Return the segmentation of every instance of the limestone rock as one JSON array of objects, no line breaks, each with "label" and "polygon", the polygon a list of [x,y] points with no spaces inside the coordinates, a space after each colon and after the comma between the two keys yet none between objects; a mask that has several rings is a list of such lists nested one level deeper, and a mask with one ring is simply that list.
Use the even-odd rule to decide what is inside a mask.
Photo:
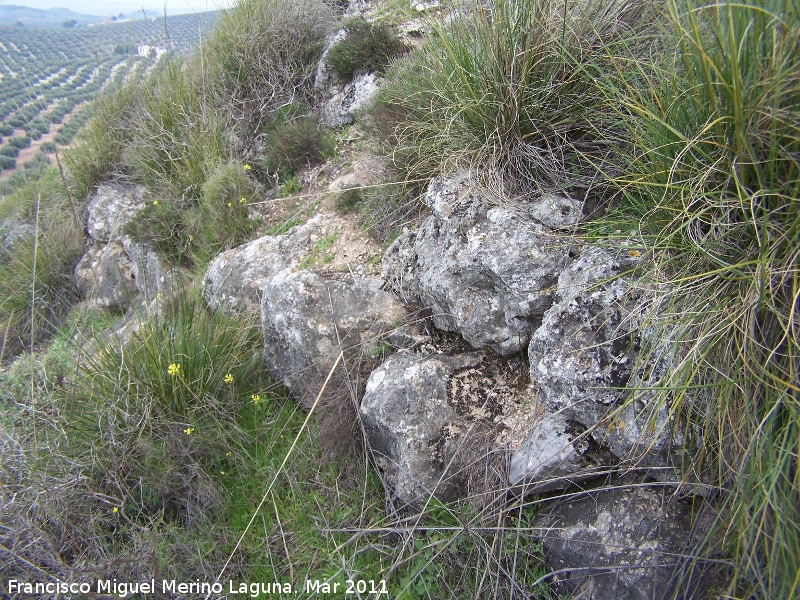
[{"label": "limestone rock", "polygon": [[204,279],[204,295],[211,308],[243,313],[258,312],[261,306],[261,292],[265,284],[280,271],[297,263],[310,252],[324,224],[324,217],[320,215],[299,226],[293,228],[286,233],[281,235],[263,237],[220,254],[212,260],[207,269]]},{"label": "limestone rock", "polygon": [[121,241],[125,253],[129,257],[136,285],[140,293],[148,300],[154,299],[158,294],[167,295],[177,288],[181,275],[180,271],[171,267],[168,262],[162,259],[149,244],[137,242],[128,236],[124,236]]},{"label": "limestone rock", "polygon": [[479,352],[452,356],[441,354],[398,354],[389,358],[370,375],[360,409],[362,423],[374,457],[382,469],[386,485],[403,502],[413,504],[433,496],[443,501],[456,498],[463,494],[464,482],[453,469],[453,455],[468,428],[450,401],[449,383],[455,373],[477,366],[483,358]]},{"label": "limestone rock", "polygon": [[528,214],[536,220],[549,228],[558,230],[576,226],[583,218],[582,203],[566,195],[550,193],[544,193],[541,198],[534,202],[527,209]]},{"label": "limestone rock", "polygon": [[103,245],[96,244],[90,247],[75,267],[74,274],[77,287],[85,297],[100,306],[115,310],[128,308],[131,299],[139,293],[136,283],[133,265],[120,242],[113,241]]},{"label": "limestone rock", "polygon": [[434,324],[441,329],[457,332],[475,348],[490,347],[502,355],[511,355],[525,349],[531,334],[552,302],[554,288],[559,274],[569,262],[569,244],[522,210],[493,205],[467,173],[460,172],[444,180],[434,180],[427,191],[426,200],[434,214],[425,220],[416,235],[401,236],[384,256],[383,268],[394,290],[403,298],[419,297],[420,302],[432,311]]},{"label": "limestone rock", "polygon": [[323,125],[327,127],[338,127],[353,122],[355,113],[359,110],[366,107],[375,96],[379,88],[377,75],[371,72],[357,73],[351,81],[345,82],[341,80],[328,64],[327,57],[330,48],[345,38],[346,34],[345,29],[340,29],[329,38],[324,51],[318,64],[314,86],[321,99],[321,120]]},{"label": "limestone rock", "polygon": [[112,239],[118,239],[122,237],[122,231],[125,225],[145,204],[147,192],[144,187],[110,183],[98,185],[97,190],[90,200],[88,206],[87,230],[90,237],[99,242],[106,242]]},{"label": "limestone rock", "polygon": [[350,82],[331,85],[322,103],[321,114],[322,124],[327,127],[337,127],[354,122],[354,115],[360,110],[366,107],[379,91],[378,78],[374,72],[356,74]]},{"label": "limestone rock", "polygon": [[[601,248],[589,248],[559,276],[557,301],[545,314],[541,325],[533,335],[529,348],[530,374],[539,391],[539,397],[547,409],[594,429],[593,436],[598,443],[607,445],[620,459],[631,459],[641,466],[663,466],[671,444],[669,407],[652,403],[652,394],[642,390],[633,401],[622,407],[622,402],[632,388],[651,386],[669,364],[665,358],[653,367],[644,381],[634,369],[641,340],[636,336],[638,304],[646,301],[646,291],[637,288],[635,279],[624,275],[637,261],[624,252],[616,258]],[[610,428],[603,425],[610,419],[614,422]]]},{"label": "limestone rock", "polygon": [[[691,521],[688,507],[670,497],[669,490],[657,487],[621,487],[592,491],[577,499],[557,502],[537,516],[534,526],[542,531],[544,553],[553,570],[567,569],[566,579],[571,588],[594,589],[591,598],[612,598],[616,600],[667,600],[675,590],[671,577],[691,539]],[[694,597],[688,593],[681,598]]]},{"label": "limestone rock", "polygon": [[[410,354],[397,352],[371,373],[360,408],[361,421],[374,458],[382,470],[386,487],[404,503],[413,504],[423,502],[432,495],[443,501],[460,498],[488,471],[495,470],[492,461],[496,456],[505,465],[504,419],[519,409],[522,402],[513,373],[502,367],[503,361],[490,353],[479,351],[459,354],[433,353]],[[506,484],[504,476],[498,476],[498,482],[488,489],[497,489]]]},{"label": "limestone rock", "polygon": [[509,484],[522,487],[525,493],[541,493],[557,489],[564,489],[594,476],[595,472],[586,457],[590,444],[585,432],[585,428],[559,414],[545,413],[536,423],[527,438],[512,454],[509,472]]},{"label": "limestone rock", "polygon": [[296,397],[302,400],[313,400],[341,351],[345,352],[345,362],[373,353],[390,334],[403,326],[407,313],[403,306],[389,293],[381,290],[384,281],[376,278],[326,277],[307,270],[296,272],[287,268],[265,282],[261,302],[261,318],[264,341],[265,362],[273,377],[283,382]]}]

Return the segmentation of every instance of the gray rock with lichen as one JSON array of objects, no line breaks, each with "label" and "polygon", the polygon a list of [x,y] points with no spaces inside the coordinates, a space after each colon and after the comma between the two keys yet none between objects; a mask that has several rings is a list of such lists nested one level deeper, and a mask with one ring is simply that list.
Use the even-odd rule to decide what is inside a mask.
[{"label": "gray rock with lichen", "polygon": [[295,265],[312,250],[314,244],[323,233],[324,217],[318,216],[280,235],[268,235],[221,253],[210,262],[203,279],[203,293],[210,307],[236,313],[256,313],[260,311],[262,290],[265,284],[278,273],[289,266]]},{"label": "gray rock with lichen", "polygon": [[[592,435],[599,444],[607,445],[618,458],[631,460],[640,466],[665,466],[672,446],[670,407],[655,402],[653,393],[647,390],[668,367],[667,356],[651,357],[649,366],[637,362],[641,340],[637,331],[642,305],[649,293],[637,287],[636,279],[630,273],[639,259],[637,253],[623,253],[615,257],[602,248],[589,247],[559,276],[556,302],[545,314],[541,325],[532,336],[528,351],[531,378],[538,388],[540,401],[551,411],[578,422],[592,431]],[[629,398],[634,388],[641,389]]]},{"label": "gray rock with lichen", "polygon": [[433,322],[438,328],[459,333],[475,348],[488,347],[503,355],[509,355],[525,350],[530,336],[551,304],[558,276],[568,262],[569,244],[523,210],[494,205],[466,172],[460,172],[445,179],[431,182],[426,195],[426,202],[434,214],[424,221],[417,233],[401,236],[386,252],[382,266],[383,271],[393,289],[402,298],[416,298],[433,313]]},{"label": "gray rock with lichen", "polygon": [[381,279],[325,276],[309,271],[294,272],[288,268],[265,281],[261,303],[261,319],[264,342],[265,362],[272,376],[286,385],[294,396],[304,401],[311,401],[321,387],[340,353],[344,352],[344,359],[339,368],[344,370],[348,361],[370,354],[399,329],[404,328],[408,314],[403,306],[389,293],[381,290],[383,283]]},{"label": "gray rock with lichen", "polygon": [[88,207],[87,232],[91,238],[98,242],[107,242],[112,239],[121,239],[124,227],[147,202],[147,190],[142,186],[137,186],[109,183],[99,185],[89,202]]},{"label": "gray rock with lichen", "polygon": [[[665,600],[672,597],[676,583],[672,576],[682,560],[692,539],[692,523],[690,507],[672,497],[669,489],[655,486],[621,486],[590,491],[576,498],[555,502],[541,511],[534,523],[542,539],[545,557],[554,571],[565,571],[560,578],[574,590],[594,590],[585,597],[621,600]],[[685,589],[682,598],[695,597]]]},{"label": "gray rock with lichen", "polygon": [[112,241],[104,245],[96,244],[89,248],[75,267],[74,274],[77,287],[85,297],[99,306],[115,310],[125,309],[129,306],[132,298],[136,296],[139,292],[136,282],[133,265],[120,242]]}]

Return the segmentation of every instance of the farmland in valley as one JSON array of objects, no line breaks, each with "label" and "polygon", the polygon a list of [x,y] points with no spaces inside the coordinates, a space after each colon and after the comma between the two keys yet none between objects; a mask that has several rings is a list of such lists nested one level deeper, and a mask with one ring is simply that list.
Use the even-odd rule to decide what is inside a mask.
[{"label": "farmland in valley", "polygon": [[91,115],[91,101],[99,95],[117,87],[128,78],[141,78],[168,52],[187,52],[213,25],[218,15],[217,11],[173,16],[163,19],[143,19],[108,23],[87,27],[40,28],[21,25],[0,25],[0,180],[7,181],[14,171],[33,169],[49,160],[48,156],[56,147],[69,145],[78,131]]}]

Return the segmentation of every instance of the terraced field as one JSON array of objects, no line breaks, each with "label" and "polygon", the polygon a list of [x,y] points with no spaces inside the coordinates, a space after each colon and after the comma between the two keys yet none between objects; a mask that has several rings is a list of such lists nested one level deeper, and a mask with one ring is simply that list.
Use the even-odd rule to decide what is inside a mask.
[{"label": "terraced field", "polygon": [[69,145],[77,132],[91,115],[91,101],[101,93],[118,86],[127,79],[141,77],[169,52],[186,52],[215,23],[218,11],[168,17],[165,24],[164,19],[127,21],[86,27],[54,29],[0,25],[0,180],[7,180],[13,171],[23,168],[33,168],[46,161],[56,145]]}]

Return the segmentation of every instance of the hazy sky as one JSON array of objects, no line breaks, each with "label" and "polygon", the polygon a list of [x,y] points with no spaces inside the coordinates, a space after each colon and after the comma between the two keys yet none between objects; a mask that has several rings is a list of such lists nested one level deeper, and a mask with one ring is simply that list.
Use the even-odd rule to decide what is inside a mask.
[{"label": "hazy sky", "polygon": [[[0,5],[17,5],[43,9],[54,8],[67,8],[79,13],[92,15],[109,16],[123,13],[127,14],[143,8],[161,13],[164,9],[164,0],[0,0]],[[177,14],[208,11],[228,7],[234,4],[237,0],[166,0],[168,14]]]}]

